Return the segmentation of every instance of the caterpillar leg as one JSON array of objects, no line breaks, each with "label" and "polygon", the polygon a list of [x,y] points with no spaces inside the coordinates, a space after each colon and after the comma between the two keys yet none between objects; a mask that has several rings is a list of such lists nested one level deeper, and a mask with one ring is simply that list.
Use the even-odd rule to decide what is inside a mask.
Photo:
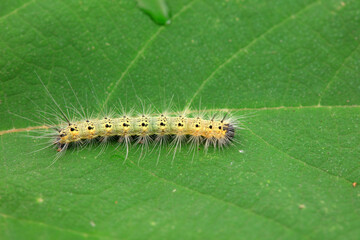
[{"label": "caterpillar leg", "polygon": [[65,150],[66,148],[66,144],[62,144],[58,142],[59,143],[55,143],[57,147],[57,151],[56,149],[57,152],[61,152]]}]

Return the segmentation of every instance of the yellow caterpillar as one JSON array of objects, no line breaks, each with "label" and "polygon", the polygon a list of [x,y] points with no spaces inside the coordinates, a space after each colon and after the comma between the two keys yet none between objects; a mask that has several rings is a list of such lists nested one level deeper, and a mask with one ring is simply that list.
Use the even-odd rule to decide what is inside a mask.
[{"label": "yellow caterpillar", "polygon": [[53,97],[39,77],[39,79],[47,93],[52,100],[56,107],[56,111],[50,115],[54,115],[60,120],[60,124],[49,124],[47,132],[43,137],[50,138],[50,146],[56,146],[57,152],[59,153],[56,159],[71,146],[83,146],[93,141],[97,141],[101,143],[105,143],[109,140],[115,140],[126,147],[126,152],[125,160],[128,158],[129,146],[133,143],[141,146],[142,152],[152,141],[157,146],[161,147],[167,143],[174,148],[174,156],[183,143],[190,143],[190,149],[196,150],[200,145],[204,145],[205,152],[211,145],[215,148],[222,148],[231,144],[234,140],[236,129],[239,129],[237,120],[231,117],[229,113],[220,112],[211,115],[199,114],[191,114],[188,109],[179,113],[151,113],[147,112],[136,114],[113,114],[96,118],[86,117],[85,110],[81,105],[75,93],[76,99],[81,107],[80,111],[73,109],[79,116],[79,119],[70,120],[69,116],[69,111],[63,111]]},{"label": "yellow caterpillar", "polygon": [[230,143],[233,139],[235,132],[235,125],[226,116],[221,119],[214,119],[208,120],[198,117],[190,118],[185,115],[173,116],[169,116],[161,113],[159,116],[152,117],[147,115],[135,116],[129,116],[125,115],[121,117],[115,118],[92,119],[88,120],[72,122],[69,121],[67,126],[57,129],[57,133],[54,134],[55,140],[54,142],[58,147],[57,151],[63,151],[69,144],[78,142],[84,140],[89,140],[97,138],[119,137],[119,142],[129,142],[131,137],[138,137],[138,143],[144,143],[151,139],[157,141],[168,136],[174,136],[179,139],[190,135],[191,140],[199,143],[203,143],[207,147],[210,145],[222,147]]}]

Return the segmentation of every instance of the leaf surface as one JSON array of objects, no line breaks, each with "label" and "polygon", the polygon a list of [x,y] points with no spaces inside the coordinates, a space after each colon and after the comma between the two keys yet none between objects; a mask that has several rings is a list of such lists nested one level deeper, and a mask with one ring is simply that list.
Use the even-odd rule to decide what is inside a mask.
[{"label": "leaf surface", "polygon": [[[360,2],[356,0],[338,0],[212,1],[198,0],[166,1],[172,13],[171,25],[159,26],[138,8],[136,1],[69,1],[19,0],[0,3],[0,150],[0,239],[140,239],[173,239],[188,238],[211,239],[357,239],[360,234],[360,188],[353,183],[360,182],[360,25]],[[172,100],[179,109],[189,106],[217,110],[229,109],[237,116],[246,116],[242,121],[245,129],[236,133],[240,144],[220,152],[198,153],[194,159],[186,153],[187,147],[172,161],[164,147],[158,166],[156,150],[138,163],[140,152],[132,149],[127,162],[123,165],[124,151],[112,144],[99,156],[100,148],[90,147],[78,152],[69,151],[50,167],[56,153],[51,149],[39,150],[46,141],[27,137],[36,130],[28,132],[24,128],[43,125],[29,120],[39,119],[37,108],[48,112],[55,106],[38,79],[37,73],[63,109],[79,108],[79,104],[67,81],[71,84],[82,105],[91,112],[122,103],[139,105],[139,98],[159,108],[166,106]]]}]

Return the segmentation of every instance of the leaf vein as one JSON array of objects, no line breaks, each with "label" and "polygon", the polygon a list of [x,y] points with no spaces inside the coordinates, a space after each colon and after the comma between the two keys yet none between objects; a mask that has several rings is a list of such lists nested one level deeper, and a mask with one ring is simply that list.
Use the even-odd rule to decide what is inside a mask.
[{"label": "leaf vein", "polygon": [[336,178],[341,179],[349,183],[353,183],[350,180],[344,177],[336,175],[314,165],[312,165],[300,159],[296,158],[292,156],[286,152],[280,149],[274,145],[267,141],[263,138],[254,132],[249,128],[247,126],[247,130],[250,131],[251,134],[258,138],[262,141],[267,145],[272,147],[279,152],[284,154],[290,158],[294,160],[303,164],[309,168],[312,168],[325,173],[331,176]]},{"label": "leaf vein", "polygon": [[227,201],[227,200],[219,198],[215,196],[208,193],[204,193],[199,191],[177,183],[173,181],[159,176],[154,173],[139,166],[133,162],[134,161],[129,160],[133,165],[137,167],[141,170],[161,181],[172,184],[176,186],[184,189],[187,191],[195,193],[200,195],[223,203],[232,207],[234,207],[242,210],[256,216],[264,219],[271,222],[275,223],[275,224],[280,226],[288,231],[297,232],[295,233],[300,234],[300,232],[298,232],[294,229],[287,225],[277,220],[257,212],[239,205],[235,203]]},{"label": "leaf vein", "polygon": [[1,216],[6,219],[7,218],[13,219],[14,220],[26,222],[32,224],[34,224],[49,228],[64,232],[68,232],[77,235],[84,237],[82,238],[87,238],[90,236],[95,237],[99,237],[109,239],[118,239],[113,237],[105,236],[101,235],[101,236],[78,231],[70,229],[64,228],[63,228],[46,223],[43,222],[26,219],[23,219],[12,216],[7,214],[1,213],[0,212],[0,216]]},{"label": "leaf vein", "polygon": [[17,8],[5,15],[0,17],[0,20],[3,20],[9,17],[10,16],[15,14],[19,12],[18,11],[22,10],[23,9],[24,9],[30,5],[30,4],[35,3],[36,0],[32,0],[28,2]]},{"label": "leaf vein", "polygon": [[[137,53],[134,58],[122,73],[119,79],[116,81],[114,86],[107,96],[103,104],[102,108],[104,108],[110,99],[110,98],[114,93],[117,88],[125,76],[134,65],[140,57],[154,40],[165,28],[165,26],[162,26],[158,28],[158,29],[145,43],[142,47]],[[193,0],[193,1],[183,7],[178,13],[173,16],[172,20],[176,19],[179,15],[191,7],[197,0]]]},{"label": "leaf vein", "polygon": [[239,54],[243,52],[247,52],[249,48],[253,46],[255,44],[261,39],[262,39],[267,35],[276,29],[295,17],[303,12],[316,5],[320,3],[320,1],[316,1],[308,5],[294,14],[292,14],[280,22],[274,25],[258,36],[245,46],[241,48],[236,52],[233,54],[214,70],[209,76],[209,77],[204,80],[186,106],[186,108],[189,108],[192,102],[195,98],[201,91],[208,82],[212,79],[214,75],[228,64],[232,62]]},{"label": "leaf vein", "polygon": [[324,89],[321,93],[319,99],[318,104],[321,104],[322,98],[324,95],[328,90],[333,83],[334,81],[335,83],[336,78],[338,75],[340,71],[345,65],[352,57],[355,52],[357,52],[358,49],[360,45],[360,41],[358,45],[347,57],[346,57],[339,67],[335,72],[335,73],[328,83]]},{"label": "leaf vein", "polygon": [[[234,112],[247,111],[251,111],[280,110],[292,110],[296,109],[300,110],[305,109],[330,109],[337,108],[341,109],[350,108],[360,108],[360,105],[350,105],[326,106],[322,106],[317,105],[313,106],[291,106],[287,107],[283,106],[278,107],[274,107],[252,108],[245,108],[223,109],[209,109],[202,111],[205,112],[214,112],[218,111],[225,112]],[[32,126],[25,128],[14,128],[0,131],[0,136],[6,134],[18,132],[30,131],[38,129],[45,129],[50,127],[48,126],[42,125],[44,126]]]}]

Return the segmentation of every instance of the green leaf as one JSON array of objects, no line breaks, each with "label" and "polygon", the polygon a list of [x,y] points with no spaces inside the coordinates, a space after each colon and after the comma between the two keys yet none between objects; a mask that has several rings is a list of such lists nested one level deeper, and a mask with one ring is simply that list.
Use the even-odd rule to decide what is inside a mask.
[{"label": "green leaf", "polygon": [[[0,152],[0,239],[188,239],[358,239],[360,232],[360,189],[354,182],[360,182],[360,0],[253,0],[237,1],[173,0],[167,2],[172,14],[171,25],[159,26],[138,8],[136,1],[83,1],[7,0],[0,3]],[[96,111],[103,106],[118,105],[119,100],[129,105],[138,104],[140,98],[160,108],[172,99],[179,108],[190,106],[217,110],[230,109],[235,116],[245,116],[242,122],[245,129],[235,133],[240,144],[221,151],[197,154],[194,158],[186,154],[186,146],[173,162],[166,149],[162,150],[159,165],[156,150],[137,163],[140,153],[135,147],[124,165],[124,150],[111,143],[102,155],[96,146],[79,151],[69,151],[50,167],[56,152],[50,148],[39,151],[47,140],[29,138],[37,130],[27,131],[26,127],[40,127],[42,123],[30,122],[39,118],[37,109],[49,112],[54,106],[35,73],[40,76],[62,109],[78,104],[68,83],[68,79],[82,104],[90,111]]]}]

